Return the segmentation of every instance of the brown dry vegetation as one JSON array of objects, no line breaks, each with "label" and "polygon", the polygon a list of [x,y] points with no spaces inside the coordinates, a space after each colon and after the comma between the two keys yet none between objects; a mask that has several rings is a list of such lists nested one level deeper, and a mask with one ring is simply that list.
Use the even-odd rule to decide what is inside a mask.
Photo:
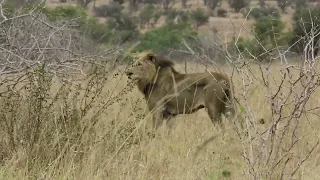
[{"label": "brown dry vegetation", "polygon": [[[102,93],[96,100],[90,111],[80,122],[90,124],[95,122],[93,117],[96,111],[101,110],[102,102],[106,103],[110,97],[117,97],[115,101],[104,107],[93,128],[84,132],[85,136],[78,140],[85,149],[80,162],[76,161],[73,156],[78,154],[75,149],[79,142],[71,145],[68,149],[61,148],[59,159],[46,166],[35,166],[31,171],[25,168],[28,155],[19,148],[12,159],[6,161],[0,169],[0,179],[25,179],[33,170],[34,177],[48,179],[224,179],[223,174],[230,171],[231,175],[228,179],[248,179],[247,166],[243,157],[243,146],[230,122],[226,122],[228,129],[224,140],[212,125],[205,112],[201,110],[191,115],[179,115],[175,120],[175,128],[171,135],[164,135],[160,129],[160,135],[151,140],[142,130],[145,123],[150,117],[144,117],[146,105],[137,89],[133,88],[126,92],[122,93],[127,86],[127,79],[122,73],[125,67],[120,66],[109,75],[113,79],[104,83]],[[257,121],[262,118],[266,120],[266,124],[258,126],[261,134],[268,126],[271,118],[270,105],[266,97],[266,89],[255,80],[249,92],[248,104],[254,116]],[[304,139],[296,145],[296,149],[293,153],[304,158],[319,137],[317,129],[320,125],[317,116],[309,116],[309,119],[302,118],[299,128],[299,135]],[[317,179],[319,174],[317,170],[320,166],[319,148],[317,147],[312,154],[309,161],[301,166],[298,175],[301,179]],[[214,134],[218,136],[200,151],[195,158],[197,147]],[[278,64],[271,66],[271,72],[277,82],[281,80],[278,69],[282,66]],[[68,90],[70,95],[80,91],[79,99],[70,108],[78,106],[84,91],[74,87]],[[315,107],[320,103],[318,97],[320,92],[316,92],[307,107]],[[206,70],[200,65],[188,64],[187,70],[197,72]],[[241,92],[242,81],[239,76],[234,78],[236,92]],[[65,115],[66,111],[58,111],[67,108],[57,101],[57,108],[56,115]],[[52,93],[57,91],[62,84],[55,81],[52,85]],[[63,140],[58,131],[56,136],[52,137],[54,142],[58,144]],[[218,67],[230,75],[232,70],[227,67]],[[296,166],[297,161],[293,159],[290,164],[289,171]],[[258,67],[251,67],[253,72],[259,73]],[[89,85],[84,81],[74,83],[87,86]],[[29,103],[24,101],[18,108],[23,112],[23,103]],[[41,158],[43,151],[39,150],[37,158]],[[182,65],[176,65],[179,71],[183,71]],[[69,131],[74,131],[73,127],[67,127]],[[40,137],[45,141],[46,136]],[[46,153],[51,153],[47,148]],[[50,129],[43,129],[44,132]],[[71,103],[71,99],[66,101]],[[51,121],[50,116],[47,121]]]},{"label": "brown dry vegetation", "polygon": [[[174,128],[170,135],[165,134],[166,127],[161,128],[154,139],[147,133],[150,119],[146,104],[141,93],[129,83],[124,71],[127,65],[123,63],[113,68],[115,56],[124,51],[116,50],[109,56],[92,57],[93,60],[103,60],[104,66],[93,65],[88,67],[98,67],[98,71],[87,68],[88,77],[77,73],[76,78],[81,80],[61,81],[59,77],[45,78],[39,81],[44,74],[31,73],[30,79],[16,87],[20,90],[12,89],[6,94],[1,93],[0,106],[0,179],[153,179],[211,179],[280,179],[283,172],[283,180],[293,176],[293,179],[319,179],[320,159],[320,149],[318,145],[320,137],[319,109],[304,114],[287,125],[289,115],[277,124],[274,138],[277,143],[284,136],[283,144],[270,148],[271,144],[265,132],[272,129],[277,119],[277,112],[271,113],[273,107],[268,92],[276,93],[279,86],[285,88],[280,90],[280,98],[276,99],[281,105],[281,97],[286,95],[291,90],[298,94],[303,88],[299,85],[293,87],[286,81],[281,86],[282,75],[279,70],[291,66],[274,63],[267,69],[266,63],[260,68],[257,64],[238,65],[238,72],[232,66],[222,65],[215,67],[198,63],[177,63],[175,66],[178,71],[201,72],[206,70],[221,71],[232,77],[236,94],[242,105],[239,109],[246,120],[249,137],[244,134],[237,134],[231,122],[225,121],[227,132],[224,138],[212,124],[204,109],[190,115],[180,115],[175,118]],[[211,18],[210,22],[213,26],[217,22],[220,33],[234,33],[229,19]],[[318,108],[320,103],[320,93],[317,88],[307,103],[305,110]],[[285,104],[282,116],[293,114],[293,104]],[[286,77],[298,78],[300,72],[290,67]],[[270,89],[263,84],[263,77],[270,81]],[[236,19],[238,32],[244,19]],[[206,145],[201,145],[212,136],[216,137]],[[298,65],[295,60],[290,60],[291,65]],[[271,153],[270,149],[278,151],[277,155]],[[268,154],[272,154],[270,162],[267,162]],[[21,90],[27,83],[31,87]],[[8,87],[0,86],[0,92]],[[70,57],[63,54],[58,58]],[[88,47],[83,47],[79,50],[88,50]],[[273,173],[266,178],[262,175]],[[262,118],[266,123],[259,123]],[[44,109],[39,106],[42,101]],[[264,145],[263,138],[268,139]],[[85,60],[91,58],[86,55]],[[265,73],[262,77],[261,70]],[[199,30],[205,30],[204,26]],[[320,67],[316,67],[316,73]]]}]

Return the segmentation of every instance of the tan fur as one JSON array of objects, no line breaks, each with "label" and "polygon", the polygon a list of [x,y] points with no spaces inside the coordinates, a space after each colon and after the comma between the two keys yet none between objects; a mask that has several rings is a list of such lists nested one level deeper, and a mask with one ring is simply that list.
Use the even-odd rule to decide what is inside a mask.
[{"label": "tan fur", "polygon": [[147,101],[148,105],[150,111],[154,111],[153,124],[156,129],[162,124],[163,119],[171,120],[171,117],[180,114],[190,114],[202,108],[206,108],[209,116],[213,123],[219,123],[221,126],[222,114],[223,114],[227,117],[234,116],[233,99],[231,89],[232,88],[228,77],[222,74],[215,72],[203,73],[183,74],[176,71],[173,67],[173,62],[164,59],[149,52],[144,52],[135,55],[132,66],[126,72],[127,76],[131,79],[136,81],[138,88],[144,95]]}]

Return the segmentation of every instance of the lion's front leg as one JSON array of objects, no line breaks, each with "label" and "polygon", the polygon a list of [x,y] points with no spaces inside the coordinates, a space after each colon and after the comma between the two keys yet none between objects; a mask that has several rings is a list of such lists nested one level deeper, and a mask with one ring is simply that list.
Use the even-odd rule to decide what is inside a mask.
[{"label": "lion's front leg", "polygon": [[157,131],[160,126],[162,125],[163,121],[163,117],[162,112],[155,112],[153,116],[153,120],[152,125],[153,130]]}]

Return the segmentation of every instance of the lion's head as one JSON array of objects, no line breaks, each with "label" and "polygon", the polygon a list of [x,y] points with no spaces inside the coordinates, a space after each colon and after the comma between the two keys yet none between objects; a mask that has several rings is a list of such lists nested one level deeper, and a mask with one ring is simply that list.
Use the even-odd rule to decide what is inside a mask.
[{"label": "lion's head", "polygon": [[147,52],[143,52],[141,53],[133,54],[133,62],[131,67],[126,71],[126,75],[127,75],[129,79],[143,81],[150,84],[156,75],[157,71],[157,62],[156,57],[153,53]]}]

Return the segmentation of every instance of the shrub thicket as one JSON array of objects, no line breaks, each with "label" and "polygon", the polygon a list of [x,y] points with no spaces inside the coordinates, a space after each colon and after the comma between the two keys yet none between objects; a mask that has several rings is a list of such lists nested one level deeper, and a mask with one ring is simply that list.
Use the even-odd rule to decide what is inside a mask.
[{"label": "shrub thicket", "polygon": [[197,28],[202,25],[207,23],[209,20],[209,15],[204,11],[206,10],[202,8],[198,8],[195,10],[191,11],[191,15],[190,15],[194,22],[195,22],[196,26],[196,28]]},{"label": "shrub thicket", "polygon": [[250,13],[249,16],[255,18],[253,19],[258,19],[262,17],[267,16],[280,17],[280,15],[277,9],[272,7],[266,7],[264,8],[253,8]]},{"label": "shrub thicket", "polygon": [[218,17],[226,17],[227,15],[227,10],[220,8],[217,10],[217,13]]},{"label": "shrub thicket", "polygon": [[[293,19],[294,19],[293,29],[293,33],[291,33],[295,35],[293,37],[288,44],[293,45],[293,50],[298,53],[303,53],[304,49],[306,46],[306,44],[311,42],[316,45],[319,42],[320,36],[317,32],[319,31],[320,21],[319,16],[320,18],[320,5],[319,5],[310,9],[308,8],[300,8],[295,11]],[[314,55],[316,55],[319,48],[318,49],[319,43],[312,52],[313,51]]]},{"label": "shrub thicket", "polygon": [[95,11],[96,16],[101,17],[108,17],[112,16],[110,17],[118,16],[120,15],[123,8],[124,7],[120,4],[116,2],[111,2],[107,5],[102,5],[94,8],[94,13]]},{"label": "shrub thicket", "polygon": [[142,35],[140,39],[140,43],[134,50],[134,51],[138,51],[147,50],[147,49],[152,50],[156,52],[164,52],[171,48],[176,48],[180,46],[183,40],[189,42],[193,39],[192,36],[196,36],[197,34],[190,25],[191,24],[183,23],[169,23],[159,28],[151,30]]},{"label": "shrub thicket", "polygon": [[254,23],[253,27],[255,35],[255,39],[251,40],[246,39],[242,38],[239,39],[236,45],[237,46],[237,50],[241,52],[250,56],[254,56],[259,60],[263,60],[267,57],[268,57],[270,52],[272,52],[276,47],[286,45],[288,41],[291,37],[291,33],[284,33],[282,32],[285,26],[283,22],[278,18],[264,16],[259,19]]},{"label": "shrub thicket", "polygon": [[231,7],[233,8],[235,12],[240,12],[241,9],[246,7],[247,5],[248,7],[249,1],[247,0],[228,0],[228,2],[230,6]]}]

